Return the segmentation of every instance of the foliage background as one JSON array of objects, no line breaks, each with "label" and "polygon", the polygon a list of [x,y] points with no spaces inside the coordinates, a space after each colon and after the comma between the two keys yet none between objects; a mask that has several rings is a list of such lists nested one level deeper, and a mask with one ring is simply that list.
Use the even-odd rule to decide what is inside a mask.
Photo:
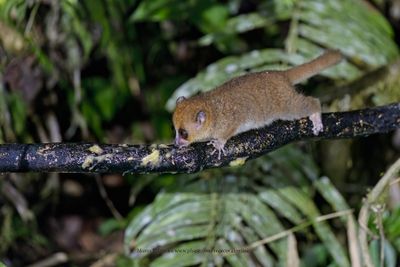
[{"label": "foliage background", "polygon": [[[110,143],[154,143],[171,142],[173,135],[170,116],[176,97],[182,95],[189,96],[212,88],[233,77],[251,71],[282,69],[305,62],[329,48],[340,49],[347,58],[343,63],[299,86],[300,91],[320,97],[326,111],[347,110],[399,102],[399,70],[397,61],[399,50],[399,1],[323,0],[246,1],[234,0],[141,0],[80,1],[76,0],[0,0],[0,142],[67,142],[94,141]],[[73,174],[2,174],[0,181],[0,260],[8,266],[23,266],[62,253],[66,266],[105,266],[109,260],[118,266],[191,266],[195,265],[224,266],[296,266],[296,260],[305,266],[350,266],[351,258],[347,242],[355,237],[349,233],[349,222],[354,222],[368,188],[374,185],[388,166],[397,159],[400,145],[398,132],[355,140],[334,140],[291,145],[238,168],[226,168],[190,175],[132,176],[110,175],[90,177]],[[382,236],[375,227],[381,218],[385,235],[385,266],[395,266],[399,263],[400,233],[399,183],[395,183],[379,204],[385,204],[381,211],[375,213],[369,227],[375,234],[370,243],[370,252],[374,261],[378,265]],[[167,249],[222,249],[243,248],[257,241],[300,225],[298,232],[261,246],[249,253],[223,255],[214,253],[168,253]],[[316,216],[354,208],[354,214],[327,222],[315,222]],[[394,67],[382,74],[379,69],[389,64]],[[137,253],[138,248],[163,250]]]}]

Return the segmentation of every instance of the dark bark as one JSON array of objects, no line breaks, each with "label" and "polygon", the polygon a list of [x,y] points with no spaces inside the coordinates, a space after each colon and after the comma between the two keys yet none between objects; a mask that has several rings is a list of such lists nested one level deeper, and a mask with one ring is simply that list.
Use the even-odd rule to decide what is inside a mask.
[{"label": "dark bark", "polygon": [[311,122],[308,118],[292,121],[278,121],[264,128],[250,131],[234,137],[226,143],[226,153],[219,161],[216,152],[212,156],[213,147],[204,143],[197,143],[187,147],[178,149],[172,145],[135,145],[113,144],[75,143],[27,144],[6,144],[0,145],[0,172],[60,172],[123,173],[142,173],[185,172],[192,173],[208,168],[242,164],[246,160],[258,157],[291,142],[312,139],[326,139],[362,137],[377,133],[385,133],[400,128],[400,103],[390,105],[349,112],[327,113],[322,115],[324,130],[317,136],[312,135]]}]

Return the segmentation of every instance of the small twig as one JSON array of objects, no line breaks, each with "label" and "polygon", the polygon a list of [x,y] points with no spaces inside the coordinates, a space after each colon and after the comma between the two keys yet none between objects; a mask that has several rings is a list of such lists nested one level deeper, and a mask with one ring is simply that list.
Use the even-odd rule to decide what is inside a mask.
[{"label": "small twig", "polygon": [[62,252],[59,252],[52,255],[47,258],[40,261],[27,266],[28,267],[47,267],[58,266],[61,264],[68,262],[69,259],[68,258],[67,254],[66,254]]},{"label": "small twig", "polygon": [[[353,209],[347,209],[349,210],[345,210],[332,213],[320,216],[315,218],[315,220],[312,220],[304,222],[284,231],[280,232],[276,234],[255,242],[247,246],[236,250],[241,251],[248,251],[253,250],[262,245],[264,245],[280,239],[298,231],[299,231],[315,223],[319,223],[320,222],[330,220],[339,217],[351,214],[353,213]],[[229,254],[233,254],[231,253],[224,253],[224,255]]]},{"label": "small twig", "polygon": [[347,237],[348,241],[349,253],[351,261],[351,266],[354,267],[362,267],[362,261],[360,255],[360,248],[359,241],[357,235],[357,229],[356,222],[353,215],[348,215],[347,222]]},{"label": "small twig", "polygon": [[2,183],[1,189],[0,191],[1,195],[5,196],[13,205],[24,222],[26,222],[30,221],[34,218],[34,214],[29,208],[28,202],[23,194],[16,189],[8,179],[5,179]]},{"label": "small twig", "polygon": [[390,184],[390,186],[394,185],[395,184],[400,183],[400,177],[398,178],[393,180]]},{"label": "small twig", "polygon": [[300,265],[300,259],[298,250],[297,245],[297,241],[295,235],[292,233],[291,232],[288,236],[288,240],[287,257],[287,266],[290,267],[299,267]]},{"label": "small twig", "polygon": [[118,253],[110,253],[112,254],[107,254],[95,262],[90,265],[89,267],[100,267],[115,266],[115,264],[119,255]]},{"label": "small twig", "polygon": [[40,4],[40,2],[35,2],[31,12],[29,16],[29,18],[24,31],[24,35],[27,35],[31,33],[32,27],[36,17]]},{"label": "small twig", "polygon": [[360,211],[359,218],[358,220],[360,225],[359,236],[362,255],[364,262],[367,267],[374,267],[373,261],[371,256],[369,252],[368,238],[367,234],[368,228],[367,228],[369,217],[369,211],[373,203],[377,202],[379,198],[384,192],[390,184],[391,182],[397,175],[400,170],[400,159],[398,159],[388,170],[385,174],[367,196],[365,202]]},{"label": "small twig", "polygon": [[100,175],[95,175],[96,182],[101,196],[104,200],[110,211],[116,220],[123,220],[123,217],[118,211],[115,207],[113,203],[109,198],[104,186],[103,182]]}]

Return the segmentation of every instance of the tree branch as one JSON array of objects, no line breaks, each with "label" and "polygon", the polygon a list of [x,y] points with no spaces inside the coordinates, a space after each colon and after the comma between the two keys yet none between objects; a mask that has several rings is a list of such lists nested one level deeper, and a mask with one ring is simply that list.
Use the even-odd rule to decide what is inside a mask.
[{"label": "tree branch", "polygon": [[41,172],[118,173],[145,173],[182,172],[193,173],[204,169],[229,165],[240,165],[249,159],[258,157],[291,142],[310,139],[323,139],[350,138],[370,135],[377,133],[383,133],[400,128],[400,103],[356,111],[332,113],[326,113],[322,115],[324,130],[317,136],[313,135],[311,122],[308,118],[292,121],[277,121],[266,127],[243,133],[230,139],[226,145],[226,153],[219,161],[216,153],[212,155],[213,147],[204,143],[198,143],[179,149],[172,145],[136,145],[114,144],[71,143],[29,144],[6,144],[0,145],[0,172],[26,172],[30,171]]}]

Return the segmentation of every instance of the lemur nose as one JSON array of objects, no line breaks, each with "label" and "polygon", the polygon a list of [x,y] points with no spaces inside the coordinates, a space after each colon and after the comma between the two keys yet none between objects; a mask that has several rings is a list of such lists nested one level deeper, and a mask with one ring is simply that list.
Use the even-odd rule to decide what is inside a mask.
[{"label": "lemur nose", "polygon": [[179,147],[183,146],[187,146],[188,145],[188,141],[183,139],[182,139],[178,134],[175,139],[175,145]]}]

